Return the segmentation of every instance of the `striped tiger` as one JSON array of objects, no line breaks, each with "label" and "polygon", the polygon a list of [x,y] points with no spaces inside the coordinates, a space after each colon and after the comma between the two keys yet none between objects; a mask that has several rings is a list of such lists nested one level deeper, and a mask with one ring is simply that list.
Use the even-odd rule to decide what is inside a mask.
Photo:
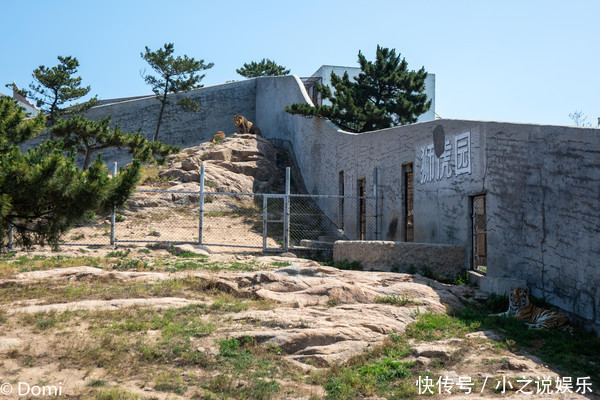
[{"label": "striped tiger", "polygon": [[511,288],[511,292],[509,298],[509,307],[506,312],[498,314],[494,314],[494,316],[510,316],[512,315],[521,320],[527,321],[526,324],[529,329],[558,329],[562,331],[566,331],[572,334],[573,329],[567,316],[553,311],[541,308],[530,303],[528,293],[528,289],[524,288]]}]

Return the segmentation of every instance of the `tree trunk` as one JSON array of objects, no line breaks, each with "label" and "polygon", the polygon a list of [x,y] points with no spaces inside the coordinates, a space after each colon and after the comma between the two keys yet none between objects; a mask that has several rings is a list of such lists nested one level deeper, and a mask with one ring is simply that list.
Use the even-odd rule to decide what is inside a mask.
[{"label": "tree trunk", "polygon": [[167,93],[169,81],[168,77],[165,84],[165,88],[161,102],[161,107],[157,123],[156,131],[152,142],[156,142],[158,139],[160,127],[164,110],[165,107],[167,102]]},{"label": "tree trunk", "polygon": [[83,166],[83,170],[87,170],[90,164],[91,164],[91,160],[93,152],[91,149],[87,149],[85,157],[84,165]]}]

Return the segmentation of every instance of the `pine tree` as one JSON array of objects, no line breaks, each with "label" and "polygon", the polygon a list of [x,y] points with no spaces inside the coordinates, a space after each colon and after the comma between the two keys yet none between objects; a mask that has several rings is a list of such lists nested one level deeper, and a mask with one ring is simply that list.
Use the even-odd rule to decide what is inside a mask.
[{"label": "pine tree", "polygon": [[74,148],[80,154],[84,156],[84,170],[88,169],[94,153],[101,150],[112,147],[120,148],[127,148],[134,157],[144,162],[154,161],[155,156],[163,157],[181,150],[177,146],[167,145],[160,142],[150,142],[138,132],[124,133],[118,125],[110,129],[111,116],[95,121],[80,115],[65,119],[60,119],[52,129],[54,136],[63,140],[66,149]]},{"label": "pine tree", "polygon": [[[151,86],[156,98],[160,101],[161,105],[153,141],[157,141],[165,108],[170,102],[167,95],[170,93],[186,92],[204,86],[199,83],[206,75],[197,75],[198,72],[212,68],[214,64],[212,63],[204,64],[204,60],[196,60],[187,56],[188,55],[173,57],[174,47],[173,43],[169,43],[155,51],[151,51],[146,45],[145,53],[141,53],[141,57],[147,62],[157,75],[157,76],[142,74],[146,83]],[[187,111],[191,111],[195,112],[199,110],[199,104],[187,96],[176,103]]]},{"label": "pine tree", "polygon": [[[52,127],[64,112],[64,108],[62,106],[87,95],[91,90],[90,86],[82,87],[81,84],[82,78],[72,76],[77,73],[79,62],[75,57],[68,56],[66,57],[58,56],[59,64],[49,68],[42,65],[35,69],[32,74],[34,82],[30,84],[30,90],[29,94],[37,103],[37,107],[41,109],[47,113],[47,118],[48,126]],[[83,106],[73,111],[81,111],[85,108],[89,108],[97,102],[95,98]]]},{"label": "pine tree", "polygon": [[383,48],[377,45],[376,58],[374,62],[368,61],[359,50],[358,56],[361,72],[352,82],[347,73],[340,77],[332,73],[331,82],[334,89],[334,93],[326,86],[315,84],[315,88],[322,94],[322,98],[331,100],[331,105],[313,106],[306,104],[296,103],[284,108],[288,113],[309,116],[318,116],[328,118],[340,128],[353,132],[363,132],[387,128],[416,122],[418,116],[427,111],[431,107],[431,102],[424,93],[427,74],[423,68],[417,71],[409,71],[407,62],[393,49]]},{"label": "pine tree", "polygon": [[39,134],[45,128],[45,117],[41,115],[33,119],[26,119],[24,110],[11,99],[5,97],[0,99],[0,248],[6,244],[8,230],[13,227],[16,232],[14,239],[15,243],[28,247],[34,244],[44,244],[49,243],[56,246],[61,236],[73,225],[87,220],[99,209],[106,209],[122,205],[131,194],[139,178],[140,163],[136,159],[116,177],[110,179],[106,168],[100,157],[96,158],[85,172],[76,166],[74,150],[65,154],[64,143],[59,141],[46,141],[24,153],[20,149],[18,144]]},{"label": "pine tree", "polygon": [[276,76],[285,75],[289,74],[290,70],[283,66],[278,65],[278,64],[271,60],[263,58],[260,62],[245,63],[242,68],[235,70],[238,74],[248,78],[267,76]]}]

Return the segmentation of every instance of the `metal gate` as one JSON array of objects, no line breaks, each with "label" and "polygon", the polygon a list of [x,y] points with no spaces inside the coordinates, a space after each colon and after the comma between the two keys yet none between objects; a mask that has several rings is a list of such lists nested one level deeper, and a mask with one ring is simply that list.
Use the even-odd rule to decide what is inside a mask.
[{"label": "metal gate", "polygon": [[[263,197],[263,251],[275,251],[288,248],[289,238],[285,233],[289,231],[286,228],[286,210],[289,210],[288,203],[288,196],[277,194],[265,194]],[[268,238],[274,239],[275,245],[272,241],[268,244]]]},{"label": "metal gate", "polygon": [[472,196],[472,223],[473,245],[473,269],[485,273],[487,270],[487,238],[486,203],[486,198],[485,194]]}]

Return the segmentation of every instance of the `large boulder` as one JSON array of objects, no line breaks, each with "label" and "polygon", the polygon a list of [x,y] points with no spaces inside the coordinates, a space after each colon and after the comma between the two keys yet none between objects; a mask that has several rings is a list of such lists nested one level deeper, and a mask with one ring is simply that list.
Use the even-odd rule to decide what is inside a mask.
[{"label": "large boulder", "polygon": [[[254,135],[246,134],[234,134],[218,143],[203,143],[197,146],[184,149],[180,152],[167,157],[167,167],[159,172],[159,177],[169,182],[169,191],[199,192],[200,169],[203,165],[205,169],[205,192],[234,193],[267,193],[272,191],[275,185],[281,183],[281,174],[277,166],[277,152],[267,139]],[[143,193],[137,192],[128,203],[131,208],[158,207],[168,207],[173,204],[190,204],[199,202],[199,193]]]}]

